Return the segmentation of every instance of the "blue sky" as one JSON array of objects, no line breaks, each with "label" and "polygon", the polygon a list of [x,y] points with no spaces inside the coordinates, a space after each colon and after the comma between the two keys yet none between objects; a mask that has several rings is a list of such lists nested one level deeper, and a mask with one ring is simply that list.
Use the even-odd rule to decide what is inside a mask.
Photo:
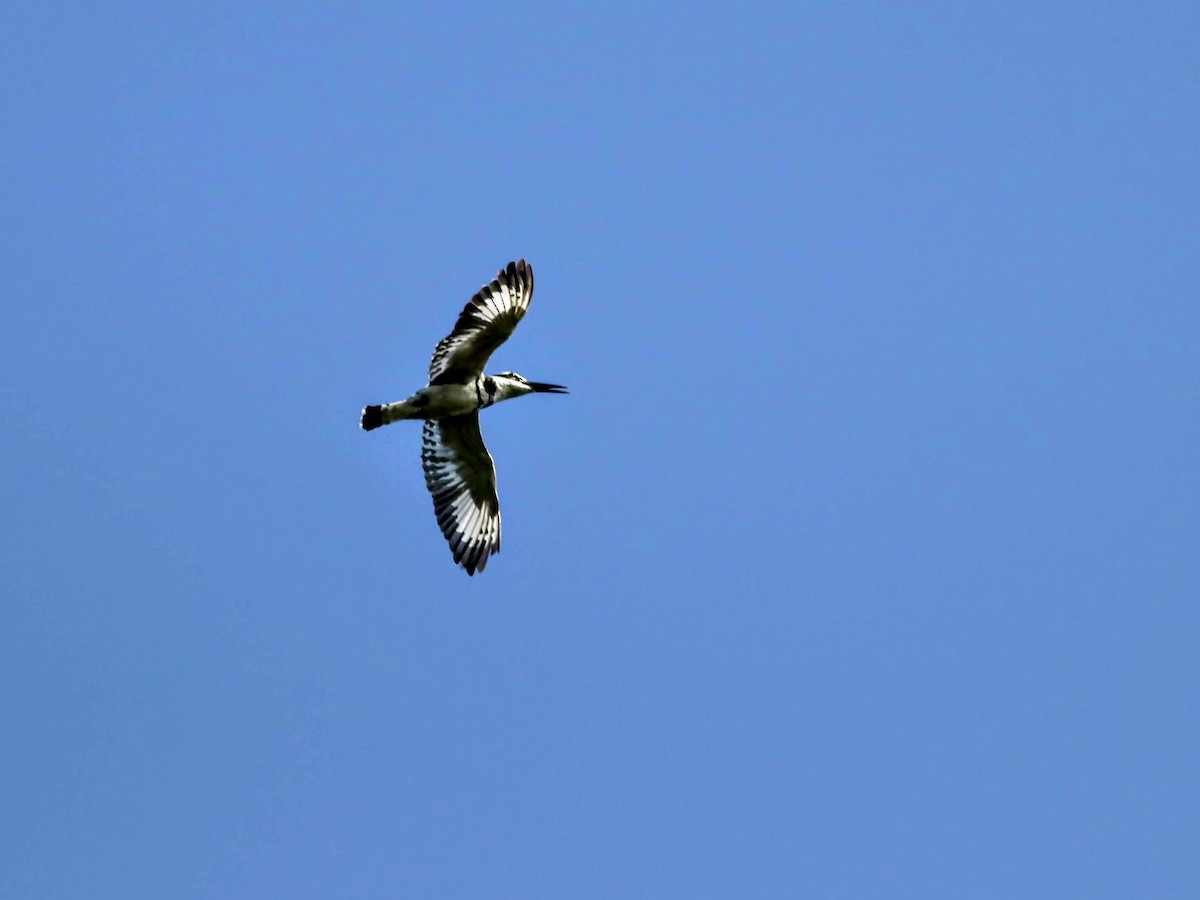
[{"label": "blue sky", "polygon": [[[0,896],[15,898],[1194,897],[1200,895],[1198,354],[1200,266],[1200,15],[1191,3],[777,4],[773,5],[10,4],[3,30],[0,163],[6,311],[0,332],[1,588]],[[454,567],[423,488],[417,426],[359,432],[360,407],[402,398],[423,383],[429,355],[469,296],[509,260],[525,256],[538,271],[532,311],[490,367],[571,386],[570,397],[535,397],[486,412],[483,432],[498,465],[504,550],[473,580]]]}]

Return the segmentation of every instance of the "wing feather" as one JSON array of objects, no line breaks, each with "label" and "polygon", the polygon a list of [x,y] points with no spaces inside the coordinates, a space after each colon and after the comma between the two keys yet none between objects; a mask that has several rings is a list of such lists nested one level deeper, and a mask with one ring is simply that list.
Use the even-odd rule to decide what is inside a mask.
[{"label": "wing feather", "polygon": [[482,373],[489,357],[512,333],[528,308],[533,292],[533,268],[523,259],[508,264],[491,283],[481,288],[464,307],[451,333],[436,346],[430,365],[429,376],[431,384],[467,382]]},{"label": "wing feather", "polygon": [[438,523],[451,549],[455,561],[471,575],[484,569],[490,555],[500,551],[500,516],[494,464],[480,434],[478,412],[425,421],[422,439],[422,464]]}]

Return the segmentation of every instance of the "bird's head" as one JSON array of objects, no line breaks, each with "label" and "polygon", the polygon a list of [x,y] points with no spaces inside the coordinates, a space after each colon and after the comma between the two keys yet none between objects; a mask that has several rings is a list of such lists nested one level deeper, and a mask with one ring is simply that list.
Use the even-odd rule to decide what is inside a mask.
[{"label": "bird's head", "polygon": [[564,386],[539,382],[532,382],[514,372],[504,372],[493,376],[496,382],[500,399],[505,399],[531,393],[549,393],[564,394],[568,392]]}]

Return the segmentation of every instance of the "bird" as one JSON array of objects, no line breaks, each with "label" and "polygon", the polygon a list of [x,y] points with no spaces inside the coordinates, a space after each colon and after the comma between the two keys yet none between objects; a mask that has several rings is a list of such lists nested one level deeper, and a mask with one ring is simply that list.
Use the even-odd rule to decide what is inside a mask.
[{"label": "bird", "polygon": [[483,286],[464,307],[451,332],[436,345],[430,365],[428,384],[404,401],[363,407],[359,426],[366,432],[400,420],[423,419],[421,459],[427,488],[432,496],[437,521],[456,562],[471,576],[484,570],[490,556],[500,551],[501,523],[494,462],[481,436],[478,412],[500,402],[535,393],[568,394],[565,386],[531,381],[512,371],[486,376],[483,371],[491,354],[510,337],[528,309],[534,288],[533,268],[523,258],[502,268],[491,282]]}]

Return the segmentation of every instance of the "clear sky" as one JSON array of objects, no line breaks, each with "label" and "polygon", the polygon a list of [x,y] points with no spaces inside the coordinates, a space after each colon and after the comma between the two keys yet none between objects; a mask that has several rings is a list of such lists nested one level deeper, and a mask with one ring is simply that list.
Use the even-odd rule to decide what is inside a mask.
[{"label": "clear sky", "polygon": [[[1200,174],[1200,9],[1194,2],[789,4],[16,3],[7,5],[0,40],[0,211],[4,307],[0,332],[0,659],[0,898],[111,898],[1194,898],[1200,895]],[[487,410],[482,429],[498,466],[504,549],[475,579],[453,566],[423,484],[417,424],[360,432],[360,407],[402,398],[423,385],[432,348],[479,285],[519,256],[537,268],[532,311],[490,366],[572,388]]]}]

